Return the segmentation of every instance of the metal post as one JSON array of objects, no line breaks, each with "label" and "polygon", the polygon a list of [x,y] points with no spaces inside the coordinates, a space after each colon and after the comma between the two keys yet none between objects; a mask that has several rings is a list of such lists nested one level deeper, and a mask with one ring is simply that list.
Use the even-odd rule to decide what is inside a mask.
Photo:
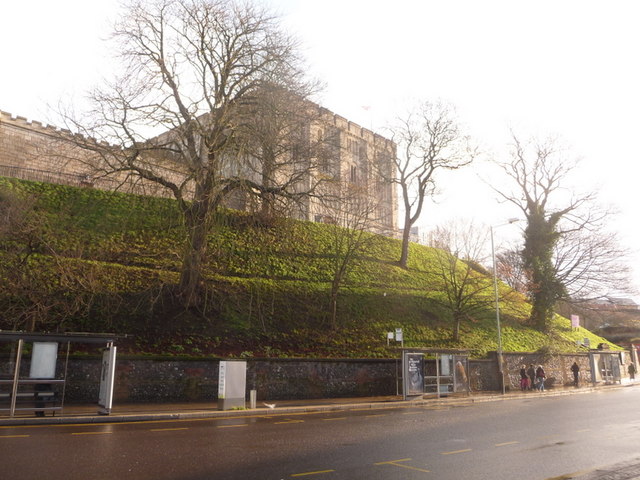
[{"label": "metal post", "polygon": [[439,362],[440,364],[440,358],[439,353],[435,352],[436,374],[436,379],[437,397],[439,400],[440,396],[440,367]]},{"label": "metal post", "polygon": [[20,367],[23,345],[23,340],[19,338],[18,342],[18,346],[16,356],[13,382],[12,387],[12,392],[10,410],[10,417],[14,417],[16,405],[17,392],[18,388]]},{"label": "metal post", "polygon": [[492,255],[494,288],[496,317],[497,335],[497,357],[502,393],[505,394],[505,386],[503,366],[502,349],[501,326],[500,319],[499,300],[499,296],[497,280],[497,273],[495,252],[493,226],[490,227],[491,251]]},{"label": "metal post", "polygon": [[512,218],[507,221],[507,223],[496,226],[490,226],[491,251],[492,255],[494,288],[495,298],[496,320],[498,345],[497,349],[497,353],[501,387],[502,387],[502,393],[505,394],[505,384],[503,360],[502,342],[499,303],[499,295],[497,279],[497,273],[494,240],[494,228],[511,224],[518,221],[518,218]]},{"label": "metal post", "polygon": [[67,378],[68,366],[70,350],[70,341],[67,341],[67,347],[65,360],[64,373],[64,382],[62,388],[62,394],[60,406],[62,412],[64,407],[64,403],[66,390],[66,382]]}]

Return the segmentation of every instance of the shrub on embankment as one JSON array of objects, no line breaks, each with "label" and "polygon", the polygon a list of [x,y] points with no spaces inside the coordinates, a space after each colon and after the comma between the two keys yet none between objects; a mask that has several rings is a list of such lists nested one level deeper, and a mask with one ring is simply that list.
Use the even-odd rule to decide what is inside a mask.
[{"label": "shrub on embankment", "polygon": [[[109,331],[132,336],[121,348],[135,353],[271,357],[394,357],[395,341],[387,348],[386,332],[403,327],[406,345],[470,349],[475,357],[496,349],[495,311],[491,303],[463,322],[460,342],[451,342],[452,316],[441,303],[442,289],[433,268],[433,249],[412,244],[408,270],[396,266],[400,246],[398,241],[376,235],[357,258],[341,290],[338,305],[338,325],[329,329],[328,312],[332,266],[331,231],[326,225],[282,219],[263,225],[244,212],[222,211],[215,220],[216,229],[210,237],[202,301],[196,308],[184,309],[175,297],[185,236],[174,200],[0,178],[0,208],[8,221],[0,232],[0,328],[45,331]],[[502,305],[503,348],[508,351],[535,351],[542,348],[568,352],[577,350],[576,341],[588,337],[593,345],[605,341],[585,330],[572,330],[567,319],[558,318],[550,332],[543,334],[525,325],[530,306],[518,295],[506,295]]]}]

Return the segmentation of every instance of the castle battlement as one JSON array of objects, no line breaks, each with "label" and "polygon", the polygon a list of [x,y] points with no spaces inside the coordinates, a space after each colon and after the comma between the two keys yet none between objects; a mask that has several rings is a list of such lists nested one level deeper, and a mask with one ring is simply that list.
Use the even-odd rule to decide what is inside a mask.
[{"label": "castle battlement", "polygon": [[[98,149],[93,148],[97,143],[111,150],[121,148],[82,134],[0,110],[0,175],[13,176],[40,181],[87,186],[108,190],[119,189],[147,195],[167,196],[171,193],[161,185],[139,179],[124,172],[114,171],[107,163],[107,157],[102,157]],[[336,138],[340,149],[334,152],[336,156],[332,164],[337,177],[366,184],[372,195],[384,195],[378,182],[369,184],[373,171],[367,163],[372,159],[367,155],[359,155],[360,149],[364,145],[365,151],[381,148],[390,156],[395,155],[395,144],[390,140],[314,103],[321,116],[312,123],[312,129],[320,130],[326,128],[337,134]],[[388,185],[384,197],[384,213],[380,214],[387,229],[394,230],[397,212],[394,185]],[[180,165],[167,163],[160,158],[155,158],[152,165],[147,164],[178,185],[185,181],[185,173],[180,170]],[[305,214],[311,221],[322,208],[315,204],[309,205]],[[244,204],[235,208],[245,208]]]},{"label": "castle battlement", "polygon": [[0,124],[6,124],[18,128],[22,128],[35,131],[44,135],[57,136],[64,134],[70,136],[74,134],[70,130],[57,127],[58,126],[51,125],[35,120],[30,120],[25,117],[12,114],[6,111],[0,110]]}]

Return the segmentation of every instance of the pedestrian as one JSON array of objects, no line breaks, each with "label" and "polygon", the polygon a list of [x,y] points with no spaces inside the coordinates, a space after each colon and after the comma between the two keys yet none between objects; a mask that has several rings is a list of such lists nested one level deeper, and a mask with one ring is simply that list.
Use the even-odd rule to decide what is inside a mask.
[{"label": "pedestrian", "polygon": [[527,370],[527,374],[529,378],[529,384],[528,389],[530,390],[533,388],[536,377],[535,372],[536,374],[535,368],[533,364],[530,364],[529,368]]},{"label": "pedestrian", "polygon": [[636,368],[633,362],[629,364],[628,371],[630,378],[631,381],[634,381],[635,379]]},{"label": "pedestrian", "polygon": [[522,391],[528,390],[529,388],[529,380],[530,380],[526,370],[526,365],[523,364],[520,370],[520,386]]},{"label": "pedestrian", "polygon": [[536,370],[536,376],[537,388],[540,392],[544,391],[544,381],[546,377],[545,372],[542,366],[540,365],[539,365]]},{"label": "pedestrian", "polygon": [[573,385],[576,387],[580,386],[579,385],[579,372],[580,368],[578,364],[574,361],[573,365],[571,367],[571,372],[572,370],[574,380]]}]

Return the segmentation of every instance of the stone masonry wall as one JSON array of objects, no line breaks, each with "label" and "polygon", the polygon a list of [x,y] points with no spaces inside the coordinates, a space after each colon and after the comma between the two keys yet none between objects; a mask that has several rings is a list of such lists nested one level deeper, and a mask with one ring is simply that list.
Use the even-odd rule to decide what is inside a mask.
[{"label": "stone masonry wall", "polygon": [[[247,396],[250,389],[257,389],[258,400],[305,399],[396,395],[400,372],[399,360],[390,359],[337,360],[270,359],[247,359]],[[117,360],[114,402],[147,402],[202,401],[217,399],[218,379],[218,360],[160,360],[121,358]],[[588,354],[563,355],[517,354],[504,354],[505,372],[509,374],[506,386],[507,390],[519,390],[519,370],[521,364],[543,365],[547,375],[546,387],[570,385],[573,380],[570,367],[575,360],[580,366],[581,383],[591,381]],[[100,367],[100,358],[72,358],[69,363],[66,396],[68,401],[93,402],[98,398]],[[501,387],[495,358],[486,360],[469,360],[470,387],[472,391],[498,391]]]},{"label": "stone masonry wall", "polygon": [[[259,401],[396,395],[401,388],[399,359],[331,360],[276,359],[247,359],[247,397],[251,388],[256,390]],[[122,357],[117,359],[114,398],[114,403],[213,401],[217,400],[219,360],[162,360]],[[517,354],[509,353],[504,355],[507,390],[519,390],[519,365],[542,364],[547,374],[546,387],[570,385],[573,380],[570,367],[575,360],[581,367],[581,383],[591,382],[588,354],[563,355]],[[96,357],[74,357],[69,360],[65,390],[65,401],[69,403],[98,403],[101,359]],[[469,374],[471,391],[499,391],[501,386],[495,357],[488,360],[469,360]],[[13,372],[6,355],[0,358],[0,377],[9,379]],[[21,377],[25,378],[29,371],[29,358],[22,358]],[[59,357],[57,378],[64,378],[64,361]],[[627,377],[626,368],[622,368],[623,377]]]},{"label": "stone masonry wall", "polygon": [[[250,389],[257,389],[258,400],[300,399],[392,395],[396,394],[396,360],[319,360],[247,360],[247,396]],[[116,363],[116,375],[114,391],[114,402],[172,402],[217,400],[219,360],[156,360],[119,358]],[[69,360],[65,397],[67,402],[97,402],[98,397],[101,362],[100,358],[73,358]],[[58,368],[63,369],[60,359]]]}]

